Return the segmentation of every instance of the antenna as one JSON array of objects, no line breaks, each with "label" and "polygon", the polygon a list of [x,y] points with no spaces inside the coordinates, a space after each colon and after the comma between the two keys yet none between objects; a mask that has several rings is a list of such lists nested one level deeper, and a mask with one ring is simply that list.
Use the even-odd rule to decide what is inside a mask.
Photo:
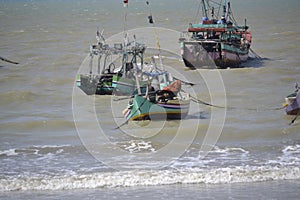
[{"label": "antenna", "polygon": [[104,31],[104,28],[100,34],[99,29],[99,27],[97,27],[96,38],[99,44],[101,39],[105,45],[106,44],[105,39],[103,35]]}]

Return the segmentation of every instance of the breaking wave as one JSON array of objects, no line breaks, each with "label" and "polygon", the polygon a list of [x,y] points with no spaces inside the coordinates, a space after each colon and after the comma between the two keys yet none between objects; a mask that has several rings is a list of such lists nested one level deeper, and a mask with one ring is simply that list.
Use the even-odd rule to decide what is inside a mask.
[{"label": "breaking wave", "polygon": [[39,146],[33,146],[31,147],[14,149],[0,150],[0,157],[3,156],[9,157],[12,156],[17,156],[38,155],[42,155],[50,153],[57,154],[61,153],[62,152],[66,150],[64,149],[69,149],[73,147],[70,145],[41,145]]},{"label": "breaking wave", "polygon": [[[93,166],[89,164],[80,166],[81,169],[67,170],[71,165],[78,164],[79,160],[72,163],[68,161],[65,166],[58,165],[57,173],[35,173],[34,171],[27,173],[8,174],[0,173],[0,192],[16,191],[49,190],[63,190],[84,189],[105,188],[166,185],[181,184],[214,184],[237,183],[245,183],[269,181],[290,180],[300,179],[300,145],[296,144],[282,147],[277,159],[266,160],[258,165],[253,166],[249,160],[250,152],[242,148],[215,147],[212,151],[212,156],[205,160],[187,156],[177,160],[168,168],[157,170],[138,170],[110,171],[106,170],[101,166],[95,165],[95,170],[89,169]],[[40,155],[50,162],[58,160],[57,156],[62,158],[66,152],[73,152],[75,147],[68,145],[47,145],[43,146],[34,146],[26,148],[14,149],[9,149],[0,151],[0,157],[13,158],[31,155]],[[224,162],[229,159],[235,159],[240,161],[241,165],[230,164],[221,166],[212,164],[216,162],[219,163]],[[132,142],[127,148],[135,152],[139,146]],[[139,145],[145,148],[152,145],[148,143],[143,143]],[[44,160],[38,159],[36,164],[40,163]],[[61,168],[68,167],[65,169]]]},{"label": "breaking wave", "polygon": [[298,179],[300,178],[300,167],[270,167],[266,166],[256,167],[244,166],[246,167],[221,168],[215,169],[202,169],[196,168],[181,170],[140,171],[129,171],[96,173],[81,175],[58,176],[30,177],[25,176],[5,179],[6,178],[0,178],[0,191],[15,191],[20,190],[24,191],[29,190],[61,190],[82,189],[105,188],[121,187],[144,186],[170,185],[173,184],[213,184],[228,183],[253,182],[277,180]]}]

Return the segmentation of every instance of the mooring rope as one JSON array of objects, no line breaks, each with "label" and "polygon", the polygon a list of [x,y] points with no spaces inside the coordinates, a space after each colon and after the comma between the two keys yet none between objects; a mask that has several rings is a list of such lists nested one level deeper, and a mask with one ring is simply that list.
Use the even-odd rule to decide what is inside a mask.
[{"label": "mooring rope", "polygon": [[289,124],[290,125],[294,124],[295,120],[296,121],[300,114],[300,109],[297,114],[294,118]]},{"label": "mooring rope", "polygon": [[12,61],[3,57],[0,56],[0,60],[2,60],[9,63],[16,64],[20,64],[18,62]]},{"label": "mooring rope", "polygon": [[251,47],[250,50],[250,52],[256,57],[254,58],[261,59],[263,58],[260,56],[255,52],[254,51]]}]

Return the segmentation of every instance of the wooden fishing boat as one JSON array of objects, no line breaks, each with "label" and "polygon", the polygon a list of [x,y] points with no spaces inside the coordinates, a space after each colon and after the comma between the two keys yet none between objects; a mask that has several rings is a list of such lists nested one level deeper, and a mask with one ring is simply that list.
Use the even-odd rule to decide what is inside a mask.
[{"label": "wooden fishing boat", "polygon": [[[170,73],[164,70],[164,67],[162,63],[162,57],[159,52],[158,57],[160,61],[160,67],[156,66],[154,57],[152,57],[152,66],[153,66],[151,71],[143,71],[141,76],[146,76],[145,80],[148,79],[148,83],[145,91],[143,91],[141,87],[139,82],[140,78],[136,75],[136,84],[137,88],[136,93],[130,101],[127,107],[123,112],[123,114],[126,118],[126,122],[134,120],[145,120],[178,119],[182,119],[188,114],[190,102],[190,95],[186,93],[181,90],[181,80],[174,80]],[[145,2],[149,7],[150,14],[148,17],[149,23],[154,25],[154,21],[152,15],[150,5],[148,1]],[[160,46],[158,38],[156,31],[154,30],[157,46],[160,53]]]},{"label": "wooden fishing boat", "polygon": [[[111,55],[120,55],[124,52],[122,44],[115,44],[114,46],[110,46],[106,43],[97,41],[99,42],[95,45],[90,45],[89,62],[89,73],[85,74],[78,74],[77,77],[76,83],[79,88],[88,95],[94,95],[92,94],[103,95],[111,95],[113,91],[112,82],[113,76],[118,75],[122,76],[120,69],[116,70],[116,67],[114,63],[108,61]],[[97,66],[96,71],[93,65],[95,59],[97,62]],[[100,65],[103,64],[103,66]]]},{"label": "wooden fishing boat", "polygon": [[[201,23],[190,24],[187,32],[183,33],[180,38],[181,46],[181,52],[183,60],[186,66],[193,69],[200,68],[212,68],[219,67],[217,68],[239,67],[241,63],[246,61],[249,57],[249,53],[252,40],[252,35],[246,23],[242,26],[239,26],[235,20],[232,14],[230,2],[222,0],[218,4],[216,1],[202,0],[203,19]],[[219,12],[222,7],[223,12],[220,16]],[[211,17],[209,19],[209,12],[211,13]],[[216,9],[218,13],[215,12]]]},{"label": "wooden fishing boat", "polygon": [[[89,74],[78,74],[76,83],[78,87],[88,95],[94,95],[92,94],[103,95],[132,95],[136,87],[136,78],[144,68],[152,68],[144,66],[144,53],[146,49],[146,45],[136,42],[135,34],[133,41],[129,42],[128,34],[126,31],[126,21],[128,2],[124,0],[123,2],[126,9],[124,20],[124,37],[123,39],[124,43],[119,43],[111,45],[107,44],[103,36],[103,34],[98,31],[96,36],[98,43],[90,47],[90,53]],[[112,60],[111,56],[121,57],[121,64],[115,64],[116,60]],[[147,82],[142,80],[139,81],[140,87],[146,87]],[[94,59],[98,63],[95,71],[93,65]]]},{"label": "wooden fishing boat", "polygon": [[288,115],[299,115],[300,113],[300,89],[298,85],[299,84],[296,84],[296,88],[295,92],[289,95],[285,98],[285,106],[286,106],[285,110]]},{"label": "wooden fishing boat", "polygon": [[146,94],[137,94],[131,99],[127,108],[123,111],[123,115],[124,115],[127,121],[136,120],[154,120],[169,119],[167,120],[174,119],[182,119],[188,114],[190,102],[190,97],[188,93],[184,93],[181,89],[181,80],[175,80],[175,81],[163,88],[155,91],[151,85],[152,89],[147,91]]},{"label": "wooden fishing boat", "polygon": [[[89,96],[94,94],[99,95],[131,95],[136,88],[134,76],[134,68],[138,67],[138,65],[143,68],[143,56],[146,49],[146,46],[135,41],[124,44],[117,44],[109,45],[103,42],[98,40],[98,44],[90,46],[90,51],[89,74],[78,74],[76,82],[78,87]],[[117,57],[121,57],[121,65],[120,63],[118,67],[117,60],[111,61],[111,55]],[[95,59],[97,62],[96,70],[93,64]],[[98,30],[97,33],[97,38],[101,38],[98,35]]]}]

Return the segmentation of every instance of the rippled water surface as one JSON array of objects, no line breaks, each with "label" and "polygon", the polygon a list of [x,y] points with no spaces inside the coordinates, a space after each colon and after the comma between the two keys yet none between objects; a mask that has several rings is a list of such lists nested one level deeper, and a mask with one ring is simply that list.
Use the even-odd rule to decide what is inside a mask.
[{"label": "rippled water surface", "polygon": [[[86,61],[90,44],[96,41],[95,34],[97,27],[104,30],[104,36],[108,38],[115,34],[123,35],[124,8],[121,1],[87,0],[6,1],[0,0],[0,56],[19,62],[19,66],[0,61],[0,198],[7,199],[97,199],[101,197],[105,199],[162,199],[203,198],[222,199],[226,197],[236,199],[269,199],[295,199],[299,197],[300,163],[300,132],[299,119],[289,127],[292,117],[286,115],[281,108],[285,96],[293,92],[295,82],[300,81],[299,44],[299,15],[300,2],[296,0],[279,1],[233,0],[231,2],[235,17],[238,22],[243,23],[246,17],[253,34],[252,48],[263,60],[254,59],[244,64],[245,68],[208,71],[202,70],[188,71],[178,59],[165,59],[165,63],[173,67],[174,74],[195,83],[194,87],[184,86],[185,90],[192,91],[194,96],[208,102],[213,99],[215,104],[224,103],[224,92],[226,97],[227,110],[191,103],[190,113],[184,121],[148,122],[130,123],[119,129],[114,128],[123,123],[122,112],[128,101],[109,96],[86,97],[75,85],[76,75],[81,70],[87,69]],[[195,22],[199,2],[188,0],[163,1],[153,0],[151,4],[153,16],[156,20],[156,27],[164,28],[157,31],[163,49],[177,53],[181,52],[177,33],[186,30],[189,22]],[[126,26],[129,30],[139,28],[135,35],[143,41],[155,40],[154,32],[148,30],[147,18],[149,11],[144,1],[136,0],[129,2]],[[221,124],[211,124],[211,117],[217,118],[225,113],[225,123],[219,138],[216,131]],[[211,91],[205,79],[215,75],[221,78],[211,82],[223,86]],[[216,144],[208,139],[215,135],[218,140]],[[74,117],[80,117],[75,126]],[[211,135],[205,134],[212,128]],[[92,123],[94,119],[98,119],[97,124]],[[104,135],[100,134],[99,124]],[[74,108],[78,115],[73,115]],[[209,154],[204,146],[209,147]]]}]

